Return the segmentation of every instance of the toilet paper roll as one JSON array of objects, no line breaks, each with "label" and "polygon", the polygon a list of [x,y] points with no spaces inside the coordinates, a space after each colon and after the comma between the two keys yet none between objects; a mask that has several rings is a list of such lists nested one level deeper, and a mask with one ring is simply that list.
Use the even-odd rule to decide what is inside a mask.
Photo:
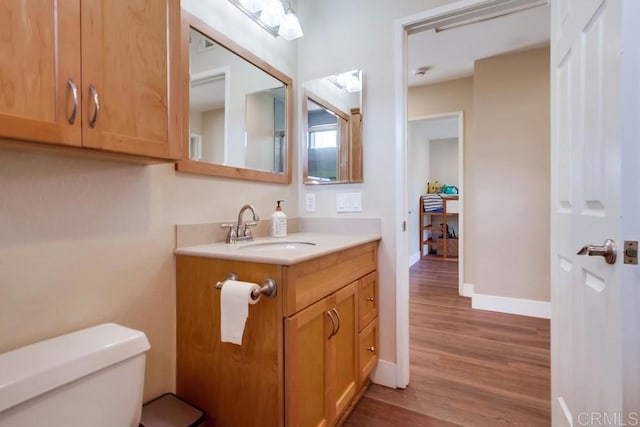
[{"label": "toilet paper roll", "polygon": [[220,310],[221,314],[221,341],[241,345],[246,322],[248,315],[248,305],[257,303],[260,299],[261,295],[254,301],[251,297],[251,292],[255,289],[260,290],[260,286],[254,283],[231,280],[227,280],[222,287],[221,294]]}]

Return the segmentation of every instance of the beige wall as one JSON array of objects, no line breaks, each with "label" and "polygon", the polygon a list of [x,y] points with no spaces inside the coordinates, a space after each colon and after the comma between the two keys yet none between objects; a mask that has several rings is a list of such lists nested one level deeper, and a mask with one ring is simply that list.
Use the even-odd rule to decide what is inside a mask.
[{"label": "beige wall", "polygon": [[[234,220],[240,207],[246,203],[253,203],[262,217],[269,217],[276,199],[287,199],[287,215],[297,217],[297,169],[293,185],[260,184],[175,173],[173,163],[148,166],[2,150],[0,154],[0,341],[0,352],[103,322],[115,322],[144,331],[152,344],[147,359],[145,400],[175,388],[175,266],[173,252],[175,241],[175,224]],[[297,47],[281,38],[275,38],[248,22],[245,16],[228,2],[185,0],[183,6],[294,78],[297,65]]]},{"label": "beige wall", "polygon": [[[437,84],[409,88],[408,95],[408,116],[409,120],[446,113],[463,111],[464,153],[464,161],[465,173],[463,186],[465,195],[476,191],[477,185],[470,177],[467,171],[475,157],[474,150],[475,141],[474,130],[474,122],[475,118],[473,97],[474,93],[474,79],[470,77]],[[465,264],[464,279],[466,283],[474,283],[474,263],[469,261],[482,250],[482,245],[478,243],[471,231],[476,227],[476,221],[473,210],[468,203],[468,199],[465,199],[464,226],[465,233],[464,240],[464,254]]]},{"label": "beige wall", "polygon": [[465,153],[469,155],[466,165],[465,181],[474,183],[474,188],[468,190],[466,210],[474,219],[467,229],[473,236],[474,246],[469,250],[474,256],[468,259],[474,274],[475,293],[545,301],[549,301],[549,211],[549,156],[550,137],[549,110],[549,48],[543,48],[477,61],[475,65],[474,88],[475,141]]}]

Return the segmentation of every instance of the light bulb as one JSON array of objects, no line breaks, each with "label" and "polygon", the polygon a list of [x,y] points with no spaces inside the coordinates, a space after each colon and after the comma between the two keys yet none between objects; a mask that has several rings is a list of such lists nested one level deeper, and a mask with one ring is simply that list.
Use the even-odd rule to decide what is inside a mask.
[{"label": "light bulb", "polygon": [[278,34],[282,37],[287,40],[293,40],[303,36],[303,32],[298,18],[290,7],[286,12],[286,13],[279,28]]},{"label": "light bulb", "polygon": [[243,8],[252,13],[256,13],[263,9],[263,1],[261,0],[239,0],[239,2],[242,6]]},{"label": "light bulb", "polygon": [[260,16],[260,20],[265,24],[270,27],[276,27],[280,25],[285,15],[283,6],[280,0],[266,0]]}]

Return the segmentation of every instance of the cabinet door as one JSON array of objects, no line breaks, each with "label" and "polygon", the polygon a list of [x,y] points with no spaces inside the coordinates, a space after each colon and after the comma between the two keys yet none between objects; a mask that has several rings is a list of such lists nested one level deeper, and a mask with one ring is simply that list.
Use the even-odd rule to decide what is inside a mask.
[{"label": "cabinet door", "polygon": [[330,298],[325,298],[285,320],[285,417],[287,426],[327,426],[330,422],[331,401],[327,394],[329,390],[328,383],[328,377],[329,341],[332,337],[335,323],[330,317],[331,303]]},{"label": "cabinet door", "polygon": [[180,49],[180,2],[173,0],[140,0],[134,1],[82,0],[82,72],[84,103],[83,145],[98,149],[161,158],[178,158],[180,150],[180,118],[178,112],[181,102],[178,90]]},{"label": "cabinet door", "polygon": [[[80,0],[1,0],[0,5],[0,138],[26,140],[79,146],[81,142],[80,82]],[[76,114],[73,118],[74,105],[73,86],[78,88],[76,99]]]},{"label": "cabinet door", "polygon": [[356,384],[358,379],[357,356],[356,352],[358,335],[357,329],[358,325],[357,310],[357,289],[358,283],[354,282],[338,291],[333,296],[334,301],[333,310],[338,322],[337,331],[329,343],[331,353],[329,371],[331,376],[330,385],[332,389],[329,394],[332,398],[332,418],[337,420],[347,409],[356,393]]}]

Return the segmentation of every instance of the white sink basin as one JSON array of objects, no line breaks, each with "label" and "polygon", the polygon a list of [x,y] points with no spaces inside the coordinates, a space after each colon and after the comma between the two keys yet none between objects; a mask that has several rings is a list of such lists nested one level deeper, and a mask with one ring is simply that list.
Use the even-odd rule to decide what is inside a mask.
[{"label": "white sink basin", "polygon": [[311,246],[315,246],[315,243],[310,242],[294,241],[284,241],[282,242],[269,242],[255,243],[247,244],[237,248],[241,250],[264,251],[287,250],[299,250]]}]

